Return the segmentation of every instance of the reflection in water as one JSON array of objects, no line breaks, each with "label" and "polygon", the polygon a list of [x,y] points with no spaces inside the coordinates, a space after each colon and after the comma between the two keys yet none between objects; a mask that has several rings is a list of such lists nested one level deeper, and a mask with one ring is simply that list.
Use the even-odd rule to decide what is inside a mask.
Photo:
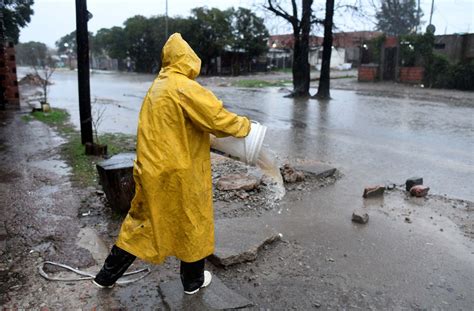
[{"label": "reflection in water", "polygon": [[309,98],[302,99],[293,99],[291,110],[292,113],[291,122],[293,130],[290,132],[292,138],[289,143],[291,149],[296,151],[303,155],[307,153],[307,149],[306,146],[311,145],[311,141],[312,139],[311,135],[308,135],[308,127],[311,126],[311,122],[309,119],[308,111],[308,107],[311,103]]},{"label": "reflection in water", "polygon": [[325,129],[328,127],[327,121],[329,117],[328,112],[328,105],[331,104],[327,101],[318,101],[317,105],[319,109],[318,114],[317,124],[319,129],[316,134],[316,146],[317,150],[321,150],[321,152],[325,152],[325,158],[329,157],[328,152],[330,151],[328,138],[328,134]]}]

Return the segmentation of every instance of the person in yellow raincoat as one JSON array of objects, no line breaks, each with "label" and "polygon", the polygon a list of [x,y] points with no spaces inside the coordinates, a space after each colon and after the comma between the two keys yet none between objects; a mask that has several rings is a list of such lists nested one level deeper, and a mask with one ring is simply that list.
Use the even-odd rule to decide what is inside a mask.
[{"label": "person in yellow raincoat", "polygon": [[160,264],[169,256],[174,256],[181,260],[181,278],[185,292],[191,294],[210,283],[211,276],[209,272],[204,270],[204,259],[214,252],[214,231],[210,150],[210,134],[220,137],[230,136],[239,137],[246,137],[250,130],[250,122],[248,118],[239,116],[226,110],[214,94],[200,85],[195,79],[200,72],[201,62],[199,58],[179,33],[174,33],[167,41],[162,50],[162,69],[145,96],[140,113],[137,134],[137,153],[133,172],[136,185],[135,196],[131,204],[131,208],[123,223],[117,240],[101,270],[94,280],[95,284],[102,287],[111,287],[137,257],[152,263]]}]

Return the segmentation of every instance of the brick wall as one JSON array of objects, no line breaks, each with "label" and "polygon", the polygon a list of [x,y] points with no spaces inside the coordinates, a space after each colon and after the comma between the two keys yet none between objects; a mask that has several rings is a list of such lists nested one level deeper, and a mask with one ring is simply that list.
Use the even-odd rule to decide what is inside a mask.
[{"label": "brick wall", "polygon": [[379,65],[360,65],[358,69],[358,81],[361,82],[372,82],[377,80],[378,78]]},{"label": "brick wall", "polygon": [[384,46],[386,48],[397,47],[398,43],[398,41],[397,37],[389,36],[386,37],[383,47]]},{"label": "brick wall", "polygon": [[423,82],[424,74],[424,68],[422,67],[400,67],[399,81],[405,83],[410,83],[419,84]]},{"label": "brick wall", "polygon": [[14,48],[13,43],[7,43],[0,56],[0,82],[4,90],[4,96],[7,103],[12,104],[19,104],[19,97],[16,66],[15,52]]}]

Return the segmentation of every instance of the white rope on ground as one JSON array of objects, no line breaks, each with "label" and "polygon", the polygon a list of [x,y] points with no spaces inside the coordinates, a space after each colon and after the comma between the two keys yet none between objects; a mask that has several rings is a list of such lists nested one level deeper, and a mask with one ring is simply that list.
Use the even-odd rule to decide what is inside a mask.
[{"label": "white rope on ground", "polygon": [[[46,261],[38,265],[38,271],[41,276],[48,280],[53,281],[73,281],[92,280],[96,276],[88,272],[83,271],[76,269],[64,264],[48,261]],[[73,272],[84,277],[69,278],[65,278],[53,277],[47,274],[44,270],[45,265],[50,265],[60,267]],[[115,283],[119,285],[123,285],[138,281],[142,279],[151,273],[151,269],[149,267],[142,269],[125,273],[123,276],[128,276],[140,273],[146,273],[141,276],[137,278],[133,279],[125,280],[120,281],[120,279]]]}]

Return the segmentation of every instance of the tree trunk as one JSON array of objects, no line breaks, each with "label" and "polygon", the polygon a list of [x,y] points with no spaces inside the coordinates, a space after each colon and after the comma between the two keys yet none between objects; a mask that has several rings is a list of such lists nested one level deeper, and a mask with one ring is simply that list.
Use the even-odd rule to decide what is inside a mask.
[{"label": "tree trunk", "polygon": [[311,6],[314,0],[303,0],[303,6],[301,22],[297,27],[293,26],[294,30],[293,68],[292,66],[293,80],[293,93],[289,96],[294,97],[309,97],[310,77],[309,52],[309,35],[311,27],[311,12],[312,14]]},{"label": "tree trunk", "polygon": [[[308,42],[303,42],[298,34],[293,35],[295,39],[294,46],[293,65],[292,69],[293,79],[293,92],[291,97],[305,97],[309,96],[309,84],[310,80],[309,76],[310,70],[309,72],[308,53],[304,51],[307,50]],[[306,44],[306,48],[304,47]]]},{"label": "tree trunk", "polygon": [[334,0],[326,0],[326,11],[324,23],[324,35],[323,46],[322,63],[318,91],[315,97],[318,99],[330,99],[330,64],[332,48],[333,37],[332,30],[333,25],[334,5]]}]

